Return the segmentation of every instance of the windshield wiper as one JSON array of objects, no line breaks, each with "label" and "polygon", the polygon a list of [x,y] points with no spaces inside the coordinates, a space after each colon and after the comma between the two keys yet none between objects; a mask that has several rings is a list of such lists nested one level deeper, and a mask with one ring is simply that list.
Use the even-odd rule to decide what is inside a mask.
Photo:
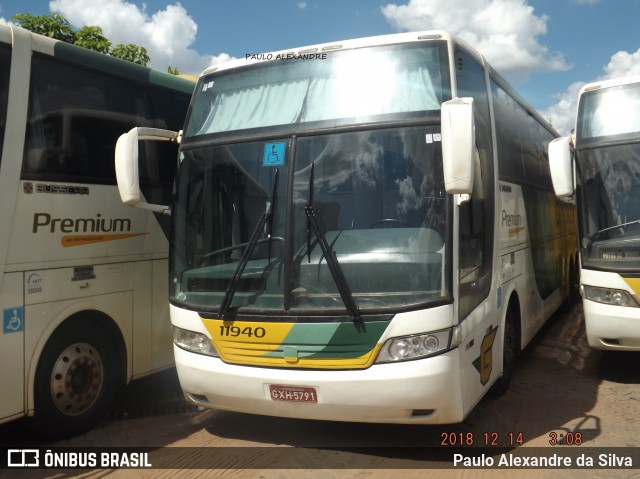
[{"label": "windshield wiper", "polygon": [[592,243],[595,238],[607,232],[620,228],[624,228],[628,226],[636,224],[640,224],[640,218],[635,220],[618,225],[612,226],[605,228],[599,230],[594,233],[583,239],[583,246],[586,248]]},{"label": "windshield wiper", "polygon": [[310,247],[310,230],[313,230],[326,261],[330,272],[344,305],[348,312],[353,318],[354,323],[359,331],[364,331],[365,325],[354,299],[352,293],[345,276],[335,255],[326,239],[321,221],[313,205],[314,193],[314,162],[311,167],[309,186],[309,201],[304,210],[308,220],[307,243],[308,250]]},{"label": "windshield wiper", "polygon": [[256,244],[258,244],[260,235],[262,230],[268,221],[270,222],[269,229],[267,236],[269,252],[269,264],[271,261],[271,241],[273,226],[273,214],[276,197],[279,169],[276,169],[274,178],[271,203],[268,210],[262,214],[243,253],[242,257],[235,270],[224,296],[219,309],[219,316],[223,319],[230,306],[236,291],[238,283],[255,248]]}]

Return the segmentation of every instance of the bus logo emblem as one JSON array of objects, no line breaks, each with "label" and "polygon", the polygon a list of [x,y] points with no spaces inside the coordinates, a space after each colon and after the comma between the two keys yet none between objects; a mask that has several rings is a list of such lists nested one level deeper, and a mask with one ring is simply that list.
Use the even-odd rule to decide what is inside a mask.
[{"label": "bus logo emblem", "polygon": [[483,386],[489,381],[492,370],[492,349],[498,328],[496,327],[488,332],[484,337],[480,349],[480,355],[477,359],[473,361],[473,365],[480,374],[480,381]]}]

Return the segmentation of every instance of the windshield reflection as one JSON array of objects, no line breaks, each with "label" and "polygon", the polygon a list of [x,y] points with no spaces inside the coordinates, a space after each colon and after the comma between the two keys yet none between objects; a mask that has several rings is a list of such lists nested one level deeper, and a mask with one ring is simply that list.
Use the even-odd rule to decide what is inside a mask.
[{"label": "windshield reflection", "polygon": [[[184,149],[174,211],[174,231],[172,263],[172,301],[216,313],[226,298],[225,310],[276,314],[285,310],[309,314],[348,313],[356,320],[359,313],[423,304],[449,297],[449,272],[447,268],[448,202],[442,181],[440,144],[436,127],[416,126],[305,137],[287,141],[279,168],[281,177],[276,181],[276,169],[262,161],[274,142],[265,141],[219,146]],[[227,292],[231,279],[237,274],[233,294]],[[310,212],[318,221],[311,225]],[[243,263],[248,247],[253,249]]]},{"label": "windshield reflection", "polygon": [[620,262],[620,261],[640,263],[640,224],[635,220],[640,220],[640,144],[621,144],[579,151],[580,199],[584,206],[581,221],[583,257],[587,261],[594,260]]}]

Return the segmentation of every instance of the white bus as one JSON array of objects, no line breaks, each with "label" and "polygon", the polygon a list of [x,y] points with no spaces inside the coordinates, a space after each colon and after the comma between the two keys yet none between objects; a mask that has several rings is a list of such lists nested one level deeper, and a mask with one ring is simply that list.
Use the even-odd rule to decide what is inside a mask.
[{"label": "white bus", "polygon": [[547,161],[547,144],[557,135],[472,48],[442,31],[365,38],[252,56],[205,70],[198,83],[182,133],[135,129],[119,139],[115,160],[122,201],[154,209],[136,189],[135,158],[138,138],[177,138],[181,145],[172,214],[170,297],[176,365],[181,385],[189,402],[209,408],[287,417],[363,422],[446,423],[462,421],[488,390],[505,391],[517,355],[567,296],[577,253],[573,210],[554,196]]},{"label": "white bus", "polygon": [[[169,224],[165,215],[154,216],[124,206],[117,195],[113,158],[117,136],[140,124],[164,128],[179,128],[183,123],[195,83],[32,33],[18,27],[0,25],[0,214],[0,303],[4,314],[0,339],[0,422],[33,415],[33,423],[50,436],[61,437],[83,432],[103,416],[118,385],[173,365],[167,294]],[[144,145],[148,154],[164,160],[141,164],[141,183],[149,197],[170,199],[178,148],[157,144]]]},{"label": "white bus", "polygon": [[588,345],[596,349],[640,351],[640,76],[635,76],[587,84],[580,91],[575,129],[571,136],[556,139],[550,147],[554,187],[560,198],[577,204],[581,267],[581,287]]}]

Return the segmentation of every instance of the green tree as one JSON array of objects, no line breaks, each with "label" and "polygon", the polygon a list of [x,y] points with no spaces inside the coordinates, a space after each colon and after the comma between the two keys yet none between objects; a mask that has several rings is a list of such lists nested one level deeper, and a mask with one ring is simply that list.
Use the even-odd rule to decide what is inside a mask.
[{"label": "green tree", "polygon": [[150,59],[145,48],[138,46],[134,44],[119,44],[110,52],[113,56],[136,63],[141,65],[146,66]]},{"label": "green tree", "polygon": [[169,74],[176,75],[180,75],[180,73],[177,67],[173,67],[169,66],[167,70]]},{"label": "green tree", "polygon": [[96,26],[85,26],[76,32],[74,44],[92,50],[107,54],[111,53],[111,42],[104,36],[101,28]]},{"label": "green tree", "polygon": [[62,16],[58,14],[48,14],[40,16],[24,13],[18,13],[12,19],[20,26],[35,33],[59,40],[69,43],[74,43],[75,37],[75,33],[68,21]]},{"label": "green tree", "polygon": [[96,26],[86,26],[77,31],[72,28],[67,19],[58,14],[48,14],[40,16],[26,13],[19,13],[12,18],[19,26],[36,33],[102,53],[107,54],[145,66],[149,63],[150,58],[145,48],[134,44],[119,44],[111,49],[112,42],[105,37],[101,28]]}]

